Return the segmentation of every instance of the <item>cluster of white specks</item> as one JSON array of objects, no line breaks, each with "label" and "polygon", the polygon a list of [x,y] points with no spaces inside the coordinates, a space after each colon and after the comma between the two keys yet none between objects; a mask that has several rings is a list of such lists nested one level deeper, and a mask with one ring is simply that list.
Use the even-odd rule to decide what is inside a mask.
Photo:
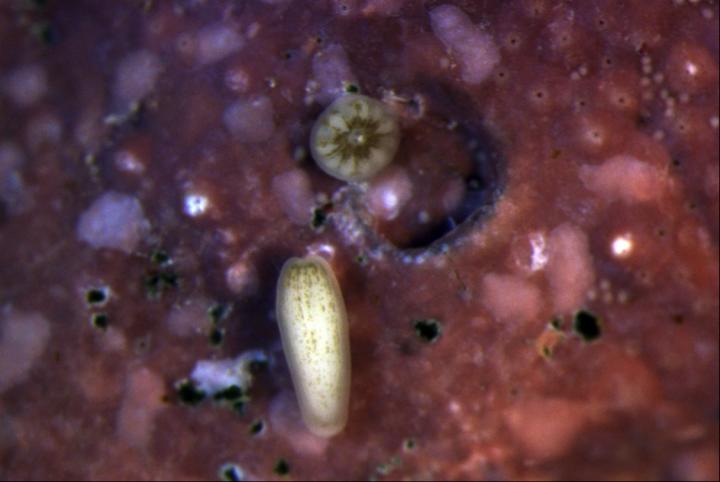
[{"label": "cluster of white specks", "polygon": [[212,395],[235,385],[245,391],[249,388],[252,383],[253,378],[249,368],[252,363],[268,361],[267,355],[261,350],[251,350],[245,352],[235,359],[207,360],[201,360],[196,363],[190,377],[199,390],[203,391],[207,394]]},{"label": "cluster of white specks", "polygon": [[631,235],[626,233],[617,236],[612,239],[611,244],[611,251],[613,255],[618,258],[624,258],[628,257],[631,253],[633,249],[634,245],[633,239]]},{"label": "cluster of white specks", "polygon": [[537,271],[543,269],[546,265],[548,261],[548,256],[545,236],[539,232],[530,234],[529,238],[531,249],[531,262],[530,267],[531,271]]},{"label": "cluster of white specks", "polygon": [[162,68],[162,64],[155,54],[146,50],[141,50],[130,54],[123,58],[118,65],[115,77],[115,94],[123,108],[127,108],[129,103],[135,102],[140,100],[150,93],[154,88]]},{"label": "cluster of white specks", "polygon": [[469,84],[478,84],[485,80],[500,61],[500,54],[491,36],[481,31],[480,27],[474,25],[469,17],[457,7],[452,5],[442,5],[430,10],[430,21],[433,32],[447,49],[451,50],[462,66],[462,79]]},{"label": "cluster of white specks", "polygon": [[131,150],[119,150],[114,157],[114,163],[116,168],[120,171],[133,174],[142,174],[145,170],[145,164],[141,158],[136,153]]},{"label": "cluster of white specks", "polygon": [[273,135],[275,129],[274,112],[273,106],[271,100],[266,96],[258,96],[247,99],[241,99],[234,102],[227,107],[223,114],[223,122],[230,133],[240,142],[255,143],[266,141]]},{"label": "cluster of white specks", "polygon": [[190,217],[198,217],[204,215],[208,210],[210,206],[209,198],[206,195],[198,193],[186,193],[183,199],[183,212]]},{"label": "cluster of white specks", "polygon": [[248,91],[250,83],[250,75],[246,70],[240,67],[232,67],[225,72],[224,81],[226,87],[231,91],[237,93],[245,93]]},{"label": "cluster of white specks", "polygon": [[134,197],[121,193],[110,191],[97,198],[80,216],[76,230],[78,238],[96,248],[106,248],[119,250],[128,253],[132,252],[149,229],[149,224],[144,215],[143,209],[139,201]]},{"label": "cluster of white specks", "polygon": [[0,81],[0,88],[4,94],[8,96],[17,106],[26,107],[32,105],[43,97],[48,89],[47,75],[43,67],[36,65],[28,65],[19,68],[11,72]]},{"label": "cluster of white specks", "polygon": [[50,336],[50,324],[43,316],[37,313],[27,313],[17,311],[9,307],[5,307],[0,314],[0,322],[3,336],[0,340],[0,394],[26,379],[30,371],[42,355]]},{"label": "cluster of white specks", "polygon": [[306,97],[305,102],[308,104],[316,101],[322,104],[328,104],[344,93],[347,85],[351,84],[358,85],[357,80],[351,69],[347,55],[343,47],[338,44],[332,44],[319,51],[313,56],[312,65],[313,76],[306,86]]},{"label": "cluster of white specks", "polygon": [[245,42],[240,33],[234,28],[228,25],[222,24],[215,24],[201,29],[197,34],[195,40],[194,49],[195,57],[198,63],[203,64],[211,64],[219,61],[242,48]]}]

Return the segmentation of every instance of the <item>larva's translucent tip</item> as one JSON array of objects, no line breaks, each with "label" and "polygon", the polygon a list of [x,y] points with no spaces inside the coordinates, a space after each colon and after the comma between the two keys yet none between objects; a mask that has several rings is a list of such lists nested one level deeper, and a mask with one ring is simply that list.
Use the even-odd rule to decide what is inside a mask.
[{"label": "larva's translucent tip", "polygon": [[348,94],[338,98],[324,110],[315,123],[311,133],[310,146],[312,155],[319,167],[328,174],[338,179],[350,182],[357,182],[369,180],[390,163],[395,155],[399,144],[400,134],[396,119],[380,101],[358,94]]}]

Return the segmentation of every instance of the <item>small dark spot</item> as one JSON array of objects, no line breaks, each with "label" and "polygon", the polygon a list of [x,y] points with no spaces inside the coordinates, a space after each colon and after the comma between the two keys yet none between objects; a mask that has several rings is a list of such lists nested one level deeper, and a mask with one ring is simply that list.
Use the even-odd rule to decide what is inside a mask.
[{"label": "small dark spot", "polygon": [[414,328],[417,335],[419,337],[424,341],[430,343],[435,342],[441,334],[441,325],[439,321],[435,319],[425,319],[414,321]]},{"label": "small dark spot", "polygon": [[42,44],[46,46],[50,46],[55,45],[59,43],[59,36],[57,30],[51,25],[47,22],[38,22],[33,24],[31,28],[31,34]]},{"label": "small dark spot", "polygon": [[597,20],[597,26],[602,29],[603,28],[605,28],[606,24],[607,23],[605,19],[601,18]]},{"label": "small dark spot", "polygon": [[361,90],[359,88],[356,84],[349,82],[345,82],[344,85],[344,91],[347,93],[357,93]]},{"label": "small dark spot", "polygon": [[584,310],[580,310],[575,315],[573,322],[573,331],[585,340],[585,341],[590,342],[595,340],[601,336],[601,328],[599,320],[594,314]]},{"label": "small dark spot", "polygon": [[678,167],[681,165],[681,161],[679,159],[675,158],[674,157],[671,161],[672,166],[674,167]]},{"label": "small dark spot", "polygon": [[107,300],[109,291],[107,287],[103,287],[99,288],[93,288],[89,289],[86,293],[86,300],[88,304],[93,305],[99,305],[104,304]]},{"label": "small dark spot", "polygon": [[139,356],[147,353],[150,348],[151,342],[151,334],[146,334],[146,335],[136,338],[133,343],[133,350],[135,354]]},{"label": "small dark spot", "polygon": [[236,412],[237,414],[241,416],[245,414],[247,402],[249,402],[249,397],[244,397],[239,400],[232,402],[231,406],[232,410]]},{"label": "small dark spot", "polygon": [[549,323],[550,327],[553,329],[558,331],[562,329],[562,319],[556,317],[552,319]]},{"label": "small dark spot", "polygon": [[665,229],[661,228],[658,228],[656,232],[659,237],[663,237],[667,234],[666,233]]},{"label": "small dark spot", "polygon": [[518,396],[519,394],[519,389],[516,387],[514,387],[510,389],[510,396],[514,398]]},{"label": "small dark spot", "polygon": [[693,201],[691,201],[687,203],[687,206],[689,210],[694,210],[697,208],[697,204]]},{"label": "small dark spot", "polygon": [[411,438],[408,438],[403,441],[403,449],[406,451],[413,451],[416,447],[416,443],[415,439]]},{"label": "small dark spot", "polygon": [[220,468],[219,473],[220,479],[224,481],[240,481],[244,480],[244,473],[240,467],[236,464],[230,463],[226,463]]},{"label": "small dark spot", "polygon": [[158,249],[151,252],[150,257],[150,261],[154,264],[161,266],[166,266],[172,264],[172,260],[169,254],[165,251],[161,249]]},{"label": "small dark spot", "polygon": [[179,284],[179,277],[175,272],[167,270],[162,271],[151,271],[147,273],[143,281],[147,298],[156,299],[160,298],[165,291],[171,288],[177,288]]},{"label": "small dark spot", "polygon": [[469,176],[466,180],[466,186],[469,192],[470,191],[478,191],[482,189],[482,181],[479,177],[475,176]]},{"label": "small dark spot", "polygon": [[213,324],[217,324],[227,318],[232,310],[232,304],[224,303],[215,303],[208,309],[207,313],[210,320]]},{"label": "small dark spot", "polygon": [[213,327],[208,336],[209,342],[212,346],[216,346],[216,347],[221,345],[224,339],[224,335],[225,331],[223,328]]},{"label": "small dark spot", "polygon": [[608,57],[605,57],[603,61],[605,66],[611,66],[613,62],[611,61],[613,60]]},{"label": "small dark spot", "polygon": [[108,315],[104,313],[93,313],[91,316],[91,322],[92,326],[103,331],[107,329],[109,322]]},{"label": "small dark spot", "polygon": [[563,152],[559,149],[556,148],[551,151],[551,157],[552,159],[556,159],[560,157],[562,153]]},{"label": "small dark spot", "polygon": [[180,402],[187,405],[194,406],[203,401],[206,397],[205,392],[197,388],[192,381],[185,379],[178,382],[175,386],[177,395]]},{"label": "small dark spot", "polygon": [[283,53],[283,57],[285,60],[289,60],[293,58],[293,53],[290,51],[286,51]]},{"label": "small dark spot", "polygon": [[250,435],[254,435],[252,436],[258,435],[263,431],[264,427],[264,421],[261,419],[259,419],[254,421],[250,424],[249,431]]},{"label": "small dark spot", "polygon": [[682,324],[685,322],[685,318],[683,314],[677,313],[675,314],[673,314],[671,318],[674,323],[677,324]]},{"label": "small dark spot", "polygon": [[232,385],[218,392],[213,395],[213,400],[218,401],[225,401],[234,402],[244,397],[244,391],[237,385]]},{"label": "small dark spot", "polygon": [[368,259],[366,255],[362,254],[358,254],[355,258],[355,262],[359,264],[360,266],[364,266],[367,265],[368,261]]},{"label": "small dark spot", "polygon": [[310,224],[312,228],[317,230],[323,227],[327,220],[327,216],[323,208],[316,208],[312,210],[312,215]]},{"label": "small dark spot", "polygon": [[282,459],[278,459],[274,466],[273,471],[275,474],[283,476],[289,474],[290,470],[290,466],[288,462],[284,459],[280,458]]},{"label": "small dark spot", "polygon": [[541,91],[536,91],[535,93],[535,97],[538,99],[542,99],[544,97],[544,93]]}]

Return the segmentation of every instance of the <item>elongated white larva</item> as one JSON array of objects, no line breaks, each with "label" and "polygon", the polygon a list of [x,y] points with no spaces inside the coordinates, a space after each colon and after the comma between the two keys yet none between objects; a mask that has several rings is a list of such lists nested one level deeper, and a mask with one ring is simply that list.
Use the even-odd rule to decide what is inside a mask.
[{"label": "elongated white larva", "polygon": [[328,437],[335,435],[343,429],[347,420],[350,384],[350,354],[347,316],[341,292],[331,268],[324,259],[314,256],[303,258],[291,258],[283,266],[277,288],[276,311],[285,356],[289,366],[304,423],[310,431],[319,436]]}]

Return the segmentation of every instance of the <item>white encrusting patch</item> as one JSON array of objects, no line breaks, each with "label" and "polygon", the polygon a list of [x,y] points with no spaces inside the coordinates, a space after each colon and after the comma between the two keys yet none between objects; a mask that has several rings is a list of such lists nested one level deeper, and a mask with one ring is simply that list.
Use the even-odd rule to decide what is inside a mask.
[{"label": "white encrusting patch", "polygon": [[115,95],[121,104],[126,104],[141,100],[153,90],[162,68],[162,64],[156,55],[146,50],[141,50],[128,55],[121,60],[118,66],[115,78]]},{"label": "white encrusting patch", "polygon": [[316,53],[313,57],[312,64],[313,78],[308,84],[306,91],[316,100],[322,104],[328,104],[341,95],[345,93],[345,89],[348,84],[353,84],[357,86],[357,80],[351,69],[347,55],[343,47],[338,44],[331,44]]},{"label": "white encrusting patch", "polygon": [[529,236],[529,240],[531,245],[531,262],[530,267],[531,271],[537,271],[543,269],[547,264],[548,260],[548,256],[545,236],[541,233],[534,233]]},{"label": "white encrusting patch", "polygon": [[34,64],[20,67],[6,75],[0,84],[1,91],[12,100],[17,105],[23,107],[27,107],[33,104],[42,98],[46,93],[48,89],[47,75],[43,67]]},{"label": "white encrusting patch", "polygon": [[250,350],[233,359],[207,360],[201,360],[196,363],[190,376],[196,387],[211,396],[230,387],[235,386],[245,391],[250,388],[253,378],[252,374],[250,370],[250,365],[255,362],[267,362],[267,356],[262,350]]},{"label": "white encrusting patch", "polygon": [[383,220],[391,220],[395,219],[403,208],[412,197],[413,193],[413,186],[406,172],[403,168],[396,168],[383,175],[377,180],[373,181],[368,190],[367,195],[368,200],[367,205],[371,213]]},{"label": "white encrusting patch", "polygon": [[107,248],[119,250],[128,253],[132,252],[149,228],[149,224],[145,217],[140,202],[134,197],[121,193],[110,191],[97,198],[80,216],[77,226],[77,237],[95,248]]},{"label": "white encrusting patch", "polygon": [[195,41],[195,56],[197,61],[202,64],[209,64],[219,61],[242,48],[244,45],[244,40],[240,33],[228,25],[216,24],[201,29],[197,34]]},{"label": "white encrusting patch", "polygon": [[646,202],[661,198],[664,194],[667,180],[659,170],[650,164],[628,155],[619,155],[611,158],[599,165],[585,165],[580,167],[579,176],[587,189],[609,200],[619,199],[627,203]]},{"label": "white encrusting patch", "polygon": [[183,199],[183,212],[190,217],[197,217],[206,213],[210,205],[208,197],[202,194],[196,193],[187,193]]},{"label": "white encrusting patch", "polygon": [[569,313],[580,308],[593,284],[595,279],[593,263],[586,234],[578,228],[570,224],[563,224],[554,229],[549,235],[549,260],[546,271],[553,298],[553,306],[557,313]]},{"label": "white encrusting patch", "polygon": [[223,121],[226,127],[235,138],[241,142],[252,143],[262,142],[270,139],[275,129],[274,114],[273,106],[271,100],[266,96],[258,96],[251,98],[238,100],[228,106],[223,113]]},{"label": "white encrusting patch", "polygon": [[478,84],[485,80],[500,61],[500,56],[497,46],[490,35],[483,32],[479,26],[473,24],[469,16],[457,7],[452,5],[442,5],[430,10],[430,21],[433,32],[443,44],[447,48],[456,56],[462,68],[462,79],[469,84]]},{"label": "white encrusting patch", "polygon": [[482,300],[485,305],[498,321],[512,321],[516,323],[520,323],[532,320],[537,316],[541,307],[541,296],[539,288],[529,281],[517,276],[491,273],[484,276],[482,280]]},{"label": "white encrusting patch", "polygon": [[0,323],[2,331],[2,337],[0,341],[0,393],[25,380],[28,376],[30,371],[41,357],[50,338],[50,324],[42,315],[32,312],[21,312],[5,306],[0,315]]},{"label": "white encrusting patch", "polygon": [[138,448],[145,448],[150,441],[153,431],[156,414],[163,408],[162,398],[165,391],[163,380],[150,369],[142,367],[135,370],[129,374],[124,398],[117,419],[117,430],[119,438],[129,445]]},{"label": "white encrusting patch", "polygon": [[272,180],[272,191],[279,201],[283,210],[293,223],[300,225],[308,225],[310,221],[312,209],[315,203],[309,176],[302,169],[292,169],[276,176]]}]

